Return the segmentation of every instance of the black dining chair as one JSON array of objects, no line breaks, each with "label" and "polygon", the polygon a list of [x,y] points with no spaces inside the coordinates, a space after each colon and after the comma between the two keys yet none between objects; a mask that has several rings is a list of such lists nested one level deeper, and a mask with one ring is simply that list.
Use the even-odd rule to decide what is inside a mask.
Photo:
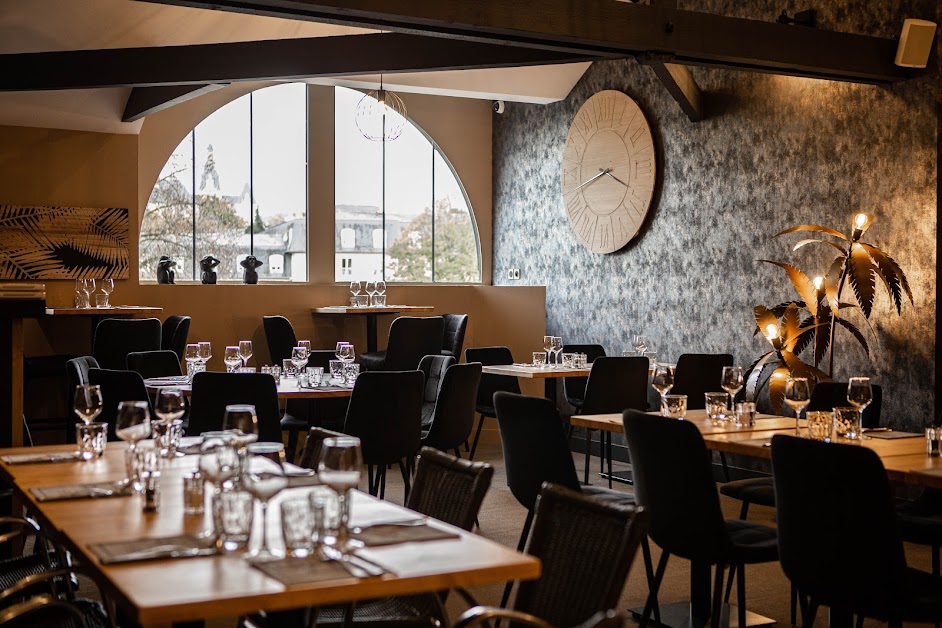
[{"label": "black dining chair", "polygon": [[108,440],[117,440],[115,425],[118,404],[123,401],[146,401],[153,416],[151,401],[142,377],[136,372],[128,370],[118,370],[94,368],[88,368],[88,384],[100,385],[103,403],[102,411],[95,420],[99,422],[104,422],[108,424]]},{"label": "black dining chair", "polygon": [[739,626],[746,626],[745,587],[745,565],[775,561],[778,557],[775,528],[739,519],[724,519],[716,486],[713,479],[711,458],[699,430],[693,423],[673,420],[628,409],[623,415],[623,425],[633,468],[636,501],[648,511],[650,518],[649,537],[663,549],[641,621],[642,627],[648,623],[669,557],[675,555],[696,563],[716,566],[713,594],[711,626],[718,626],[722,612],[724,572],[726,567],[736,566]]},{"label": "black dining chair", "polygon": [[461,356],[467,326],[469,318],[467,314],[443,314],[444,328],[443,342],[441,352],[442,355],[449,356],[459,360]]},{"label": "black dining chair", "polygon": [[185,352],[191,321],[189,316],[174,315],[167,318],[162,325],[160,349],[172,351],[178,356],[178,362],[181,362],[185,356]]},{"label": "black dining chair", "polygon": [[456,362],[455,357],[443,355],[426,355],[419,364],[419,370],[423,372],[425,379],[422,413],[422,429],[428,431],[435,414],[435,407],[444,374],[446,370]]},{"label": "black dining chair", "polygon": [[263,316],[262,321],[270,356],[273,364],[280,367],[283,360],[291,357],[292,350],[297,344],[297,338],[292,325],[288,319],[283,316]]},{"label": "black dining chair", "polygon": [[[99,600],[105,600],[104,591],[90,573],[79,567],[69,566],[27,576],[0,591],[0,625],[10,628],[60,628],[64,627],[99,628],[108,628],[114,625],[105,604]],[[78,597],[76,584],[93,590],[98,599]]]},{"label": "black dining chair", "polygon": [[[578,412],[584,401],[585,393],[588,377],[567,377],[563,379],[563,387],[565,396],[569,404],[573,406]],[[587,360],[587,364],[592,364],[597,358],[606,356],[605,348],[599,344],[567,344],[563,346],[563,353],[581,353],[586,355]]]},{"label": "black dining chair", "polygon": [[842,618],[849,625],[850,614],[889,622],[889,626],[901,626],[903,621],[936,622],[942,617],[942,579],[908,566],[899,533],[892,493],[886,471],[877,453],[869,448],[777,435],[772,438],[771,454],[777,509],[777,520],[781,565],[787,577],[809,600],[802,624],[812,626],[819,606],[829,606],[833,625]]},{"label": "black dining chair", "polygon": [[406,502],[410,491],[410,471],[412,462],[420,446],[421,426],[421,412],[424,377],[420,370],[406,371],[378,371],[361,373],[357,378],[351,395],[343,430],[346,434],[360,438],[363,462],[367,465],[370,493],[383,498],[385,494],[385,482],[387,465],[398,464],[405,484]]},{"label": "black dining chair", "polygon": [[347,435],[340,432],[319,427],[311,427],[308,432],[307,437],[298,462],[298,466],[316,471],[320,460],[323,441],[327,438],[334,438],[346,436]]},{"label": "black dining chair", "polygon": [[705,408],[705,401],[704,392],[722,392],[721,382],[723,367],[734,365],[733,355],[727,354],[689,354],[683,354],[678,358],[674,374],[674,383],[670,394],[682,394],[687,396],[687,406],[688,410]]},{"label": "black dining chair", "polygon": [[386,351],[360,354],[361,371],[398,371],[415,370],[424,356],[441,354],[444,332],[444,320],[441,316],[435,317],[418,317],[400,316],[393,321],[390,327]]},{"label": "black dining chair", "polygon": [[280,415],[276,385],[273,377],[266,373],[240,373],[200,372],[193,377],[188,435],[197,435],[209,431],[222,430],[226,406],[236,404],[248,404],[255,406],[258,425],[258,440],[264,442],[281,442]]},{"label": "black dining chair", "polygon": [[[475,408],[480,417],[469,452],[469,459],[474,459],[485,419],[497,417],[494,405],[494,396],[495,392],[522,393],[516,377],[490,374],[485,374],[481,376]],[[510,349],[504,346],[469,348],[465,350],[465,362],[480,362],[483,366],[502,365],[509,365],[515,363]]]},{"label": "black dining chair", "polygon": [[428,428],[423,427],[421,445],[444,451],[454,451],[455,455],[460,457],[459,447],[468,440],[474,423],[475,403],[483,366],[479,363],[452,364],[446,371],[439,389],[432,420]]},{"label": "black dining chair", "polygon": [[137,372],[145,379],[160,377],[179,376],[183,374],[180,362],[175,352],[171,350],[156,350],[158,351],[132,352],[127,355],[127,369]]},{"label": "black dining chair", "polygon": [[152,351],[161,349],[161,322],[155,318],[133,319],[121,319],[107,318],[101,320],[97,325],[94,336],[92,353],[102,369],[121,370],[126,369],[128,352]]}]

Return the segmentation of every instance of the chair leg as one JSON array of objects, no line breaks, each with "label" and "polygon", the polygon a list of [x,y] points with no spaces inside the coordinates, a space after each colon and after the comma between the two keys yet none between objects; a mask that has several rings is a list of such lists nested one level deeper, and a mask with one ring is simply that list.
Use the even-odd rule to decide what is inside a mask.
[{"label": "chair leg", "polygon": [[[653,589],[654,571],[651,553],[649,540],[647,536],[645,536],[642,541],[642,552],[647,581],[649,588],[649,592]],[[660,619],[659,606],[656,598],[653,600],[654,608],[653,607],[655,621],[660,624]]]},{"label": "chair leg", "polygon": [[481,434],[485,417],[483,414],[481,414],[472,444],[469,454],[469,460],[473,460],[478,444]]},{"label": "chair leg", "polygon": [[612,446],[612,433],[608,432],[606,435],[606,455],[608,462],[608,487],[609,489],[613,488],[613,479]]},{"label": "chair leg", "polygon": [[410,475],[407,469],[405,461],[400,460],[398,464],[401,472],[404,483],[404,505],[408,503],[411,490],[410,480],[409,475]]},{"label": "chair leg", "polygon": [[751,502],[744,499],[741,508],[739,518],[746,521]]},{"label": "chair leg", "polygon": [[376,496],[374,481],[374,469],[373,465],[367,465],[368,475],[368,492],[372,495]]},{"label": "chair leg", "polygon": [[792,583],[790,587],[790,614],[791,624],[794,626],[798,624],[796,623],[798,614],[799,598],[797,587]]},{"label": "chair leg", "polygon": [[461,456],[460,447],[454,449],[455,456],[458,458],[459,458],[463,457]]},{"label": "chair leg", "polygon": [[730,482],[730,477],[729,470],[726,457],[724,452],[720,452],[720,459],[724,475],[725,482]]},{"label": "chair leg", "polygon": [[[855,626],[855,628],[863,628],[864,620],[864,615],[859,613],[856,617]],[[893,622],[889,621],[887,626],[893,626]]]},{"label": "chair leg", "polygon": [[662,552],[651,586],[649,588],[649,593],[639,624],[640,628],[645,628],[650,618],[652,610],[656,603],[658,592],[666,567],[670,554],[666,550]]},{"label": "chair leg", "polygon": [[745,584],[745,564],[738,565],[737,582],[737,598],[738,612],[737,616],[738,622],[738,626],[745,628],[746,624],[746,607]]},{"label": "chair leg", "polygon": [[585,445],[585,459],[584,482],[585,485],[589,485],[589,472],[590,468],[591,446],[591,438],[592,430],[586,428]]},{"label": "chair leg", "polygon": [[727,584],[724,596],[724,602],[728,603],[730,598],[733,585],[734,578],[737,574],[737,570],[739,569],[739,566],[733,563],[730,567],[728,576],[727,580]]},{"label": "chair leg", "polygon": [[[517,551],[522,552],[524,549],[533,520],[534,516],[534,511],[532,508],[528,513],[518,542]],[[507,607],[514,582],[509,580],[505,586],[500,605],[503,609]]]},{"label": "chair leg", "polygon": [[295,456],[297,449],[299,431],[293,429],[288,432],[288,440],[286,448],[286,458],[288,462],[295,463]]},{"label": "chair leg", "polygon": [[819,605],[815,600],[809,599],[807,606],[802,615],[802,628],[813,628],[814,623]]},{"label": "chair leg", "polygon": [[723,585],[725,569],[725,565],[718,563],[715,568],[715,573],[713,593],[713,600],[711,610],[711,627],[719,627],[723,608]]},{"label": "chair leg", "polygon": [[939,577],[940,575],[940,545],[933,545],[931,549],[932,565],[932,572],[934,576]]},{"label": "chair leg", "polygon": [[384,465],[380,465],[380,474],[378,480],[380,484],[379,491],[379,495],[380,499],[385,499],[386,476],[387,472],[387,467]]}]

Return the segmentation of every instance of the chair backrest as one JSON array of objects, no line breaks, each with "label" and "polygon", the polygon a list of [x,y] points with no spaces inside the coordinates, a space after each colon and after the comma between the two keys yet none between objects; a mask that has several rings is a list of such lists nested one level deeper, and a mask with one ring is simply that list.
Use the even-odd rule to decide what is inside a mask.
[{"label": "chair backrest", "polygon": [[[306,367],[321,367],[325,369],[325,372],[329,373],[329,361],[337,359],[335,350],[311,350]],[[281,362],[279,361],[276,366],[281,366]]]},{"label": "chair backrest", "polygon": [[[847,382],[820,382],[815,385],[807,410],[829,411],[836,407],[846,407],[850,405],[847,399],[848,386]],[[875,428],[880,426],[882,403],[882,386],[871,384],[873,400],[862,413],[862,428]]]},{"label": "chair backrest", "polygon": [[182,375],[181,365],[176,353],[171,350],[156,350],[158,351],[135,352],[129,353],[127,357],[127,368],[138,373],[145,379],[156,377],[177,376]]},{"label": "chair backrest", "polygon": [[441,351],[443,355],[449,355],[460,360],[469,317],[465,314],[444,314],[444,331],[442,347]]},{"label": "chair backrest", "polygon": [[703,409],[705,405],[704,392],[723,392],[720,386],[723,366],[733,366],[733,356],[729,354],[682,354],[678,359],[674,376],[674,384],[670,394],[682,394],[687,395],[687,409]]},{"label": "chair backrest", "polygon": [[80,356],[75,358],[68,360],[66,364],[66,370],[68,386],[66,393],[67,406],[66,425],[71,426],[74,421],[75,417],[72,411],[72,402],[74,398],[75,390],[76,386],[81,385],[88,384],[88,373],[90,368],[99,368],[97,361],[91,356]]},{"label": "chair backrest", "polygon": [[869,448],[778,435],[772,438],[771,454],[776,504],[780,560],[785,574],[800,591],[823,605],[875,611],[877,616],[890,614],[885,606],[904,598],[906,559],[898,531],[891,490],[885,469],[877,454]]},{"label": "chair backrest", "polygon": [[546,485],[541,492],[536,508],[536,513],[527,553],[539,558],[543,567],[540,579],[521,582],[513,609],[540,617],[555,626],[572,626],[589,619],[598,612],[616,607],[638,548],[644,538],[647,526],[647,516],[644,509],[605,503],[559,486]]},{"label": "chair backrest", "polygon": [[[102,413],[94,420],[108,423],[108,440],[117,440],[115,432],[115,422],[118,404],[123,401],[147,401],[149,408],[152,404],[144,383],[143,378],[136,372],[128,370],[118,370],[95,368],[88,368],[88,383],[100,385],[102,394],[103,406]],[[150,408],[152,416],[154,410]]]},{"label": "chair backrest", "polygon": [[693,423],[668,419],[632,410],[624,411],[623,424],[631,461],[637,502],[647,510],[650,518],[649,534],[654,542],[667,551],[689,560],[700,560],[713,564],[728,553],[729,544],[718,494],[712,475],[712,461],[699,431]]},{"label": "chair backrest", "polygon": [[552,482],[577,491],[581,490],[562,420],[554,403],[544,397],[533,397],[499,391],[493,396],[500,432],[508,485],[515,498],[528,510],[533,508],[544,482]]},{"label": "chair backrest", "polygon": [[[563,379],[563,384],[566,398],[572,403],[581,404],[585,396],[585,389],[587,384],[588,378],[584,377],[568,377]],[[598,357],[605,357],[606,353],[604,347],[598,344],[567,344],[563,346],[563,353],[584,353],[587,358],[587,363],[592,364]]]},{"label": "chair backrest", "polygon": [[200,372],[195,375],[192,382],[192,391],[188,435],[197,435],[207,431],[222,430],[226,406],[234,404],[249,404],[255,406],[258,423],[259,441],[268,442],[281,442],[280,413],[278,403],[277,388],[273,377],[266,373],[240,373]]},{"label": "chair backrest", "polygon": [[302,451],[298,465],[304,468],[316,470],[317,465],[319,461],[323,441],[327,438],[345,436],[343,433],[326,429],[319,427],[312,427],[309,431],[305,445]]},{"label": "chair backrest", "polygon": [[395,319],[390,327],[386,353],[384,370],[398,371],[415,370],[425,355],[440,355],[444,330],[444,319],[440,317],[416,317],[402,316]]},{"label": "chair backrest", "polygon": [[[500,391],[517,394],[521,394],[518,378],[504,375],[482,374],[476,404],[476,411],[494,417],[494,394]],[[465,350],[465,362],[478,362],[485,366],[513,364],[514,360],[510,349],[505,346],[493,346],[487,347],[469,348]]]},{"label": "chair backrest", "polygon": [[297,345],[297,338],[292,325],[288,319],[282,316],[263,316],[263,326],[271,359],[273,364],[280,367],[284,359],[289,359],[293,348]]},{"label": "chair backrest", "polygon": [[473,526],[492,479],[494,468],[487,463],[466,461],[429,447],[421,447],[413,487],[406,506],[415,511],[469,531]]},{"label": "chair backrest", "polygon": [[438,398],[440,386],[446,370],[456,362],[455,357],[443,355],[426,355],[419,363],[419,370],[423,372],[425,379],[422,413],[422,427],[427,430],[434,417],[436,402]]},{"label": "chair backrest", "polygon": [[435,406],[433,419],[427,435],[423,440],[423,444],[445,451],[452,451],[468,440],[474,424],[475,405],[482,367],[481,363],[466,363],[464,364],[455,364],[448,368],[442,381]]},{"label": "chair backrest", "polygon": [[178,361],[182,361],[184,357],[191,321],[189,316],[174,315],[167,318],[162,324],[161,341],[161,349],[173,351],[178,357]]},{"label": "chair backrest", "polygon": [[366,464],[384,464],[393,463],[415,454],[419,450],[421,431],[421,409],[424,378],[420,370],[406,371],[377,371],[361,373],[356,380],[347,411],[343,432],[360,438],[363,459]]},{"label": "chair backrest", "polygon": [[599,357],[593,362],[586,387],[581,413],[588,414],[620,413],[627,409],[648,409],[647,397],[649,361],[646,357],[636,356],[634,357]]},{"label": "chair backrest", "polygon": [[93,355],[103,369],[121,370],[126,369],[128,353],[134,352],[159,350],[161,346],[161,322],[155,318],[133,319],[121,319],[107,318],[101,320],[96,327],[93,343]]}]

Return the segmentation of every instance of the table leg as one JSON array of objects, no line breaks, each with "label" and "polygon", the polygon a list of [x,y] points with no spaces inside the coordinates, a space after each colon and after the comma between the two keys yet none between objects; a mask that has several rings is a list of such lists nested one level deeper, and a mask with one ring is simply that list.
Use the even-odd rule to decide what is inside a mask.
[{"label": "table leg", "polygon": [[18,447],[23,445],[23,391],[24,385],[23,375],[24,343],[22,318],[0,318],[0,405],[0,447]]},{"label": "table leg", "polygon": [[377,331],[377,322],[378,314],[366,314],[367,349],[367,352],[375,352],[378,350]]}]

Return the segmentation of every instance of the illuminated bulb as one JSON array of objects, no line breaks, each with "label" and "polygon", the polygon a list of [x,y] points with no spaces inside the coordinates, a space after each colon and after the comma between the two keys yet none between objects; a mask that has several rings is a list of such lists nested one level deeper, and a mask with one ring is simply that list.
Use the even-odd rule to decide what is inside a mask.
[{"label": "illuminated bulb", "polygon": [[768,340],[771,341],[779,337],[779,329],[777,324],[771,323],[767,325],[764,336],[765,335]]},{"label": "illuminated bulb", "polygon": [[858,213],[855,218],[855,225],[857,229],[862,229],[866,224],[868,219],[867,215],[863,213]]},{"label": "illuminated bulb", "polygon": [[824,281],[822,276],[818,276],[813,279],[813,283],[816,289],[817,290],[821,290]]}]

